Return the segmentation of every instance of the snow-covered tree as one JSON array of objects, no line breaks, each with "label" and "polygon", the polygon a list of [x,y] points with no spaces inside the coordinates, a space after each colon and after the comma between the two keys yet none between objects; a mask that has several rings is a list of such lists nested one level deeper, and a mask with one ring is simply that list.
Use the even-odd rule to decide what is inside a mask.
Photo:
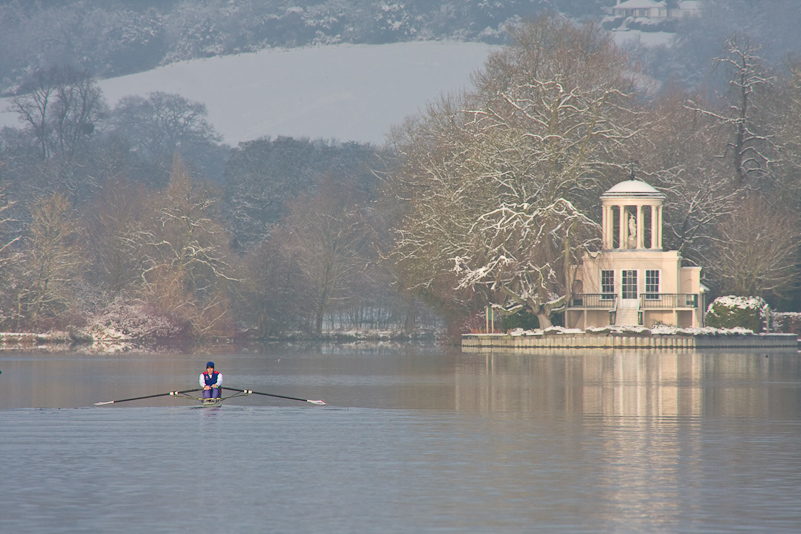
[{"label": "snow-covered tree", "polygon": [[230,239],[222,224],[217,207],[217,194],[192,179],[180,157],[175,156],[169,184],[166,189],[153,195],[150,218],[143,227],[141,238],[145,266],[142,275],[145,299],[159,307],[163,312],[184,317],[192,326],[197,335],[218,335],[220,326],[230,327],[232,321],[226,289],[226,285],[237,281],[228,247]]},{"label": "snow-covered tree", "polygon": [[[15,255],[13,249],[14,245],[20,240],[21,236],[12,231],[10,227],[13,220],[11,212],[15,202],[8,199],[6,193],[7,186],[5,185],[0,188],[0,277],[2,276],[2,272],[6,266],[15,261]],[[3,166],[0,166],[1,171]]]},{"label": "snow-covered tree", "polygon": [[75,287],[84,272],[85,260],[81,239],[83,232],[78,218],[66,196],[57,193],[37,201],[31,206],[32,223],[25,242],[22,263],[18,266],[20,280],[18,297],[21,314],[35,324],[41,318],[57,316],[67,311],[74,304],[75,294]]},{"label": "snow-covered tree", "polygon": [[[11,227],[15,220],[12,212],[15,202],[8,199],[6,193],[7,185],[0,187],[0,282],[5,289],[0,294],[0,325],[14,318],[18,311],[15,300],[15,285],[14,266],[19,264],[22,257],[17,245],[22,236]],[[3,164],[0,164],[0,171],[3,171]]]},{"label": "snow-covered tree", "polygon": [[664,247],[669,250],[681,250],[684,257],[701,265],[707,265],[715,260],[708,255],[716,221],[736,209],[740,189],[732,181],[729,163],[718,157],[720,144],[726,142],[715,118],[694,111],[686,106],[686,95],[679,91],[671,91],[661,96],[646,112],[641,133],[632,149],[637,161],[632,164],[632,172],[666,194],[663,228]]},{"label": "snow-covered tree", "polygon": [[[511,31],[517,43],[492,55],[476,78],[476,91],[461,98],[445,99],[397,134],[397,148],[403,156],[401,168],[393,176],[396,197],[407,202],[409,210],[399,228],[393,257],[409,287],[430,291],[440,283],[455,283],[456,289],[485,291],[486,298],[509,313],[524,308],[537,315],[543,328],[550,325],[550,315],[561,307],[570,285],[567,278],[568,264],[577,262],[584,252],[598,246],[598,227],[585,212],[615,179],[624,176],[622,168],[628,158],[625,145],[637,132],[638,115],[630,96],[633,90],[633,67],[600,27],[591,23],[578,27],[561,18],[539,18]],[[453,281],[441,275],[446,269],[456,275]]]},{"label": "snow-covered tree", "polygon": [[748,37],[740,35],[726,39],[724,54],[714,60],[728,72],[729,90],[727,97],[728,108],[723,110],[708,109],[689,103],[692,108],[713,118],[727,130],[727,136],[721,156],[731,162],[733,169],[733,180],[737,186],[756,184],[768,177],[777,155],[766,115],[769,111],[759,105],[764,102],[766,93],[772,88],[773,80],[769,75],[761,58],[757,55],[761,47]]}]

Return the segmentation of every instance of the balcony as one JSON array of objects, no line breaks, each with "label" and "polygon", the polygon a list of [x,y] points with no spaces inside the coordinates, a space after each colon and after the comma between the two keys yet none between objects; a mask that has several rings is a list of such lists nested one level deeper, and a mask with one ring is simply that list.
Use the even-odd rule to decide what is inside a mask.
[{"label": "balcony", "polygon": [[612,310],[616,308],[617,295],[611,293],[591,294],[586,293],[573,295],[568,306],[570,308],[601,309],[605,309]]},{"label": "balcony", "polygon": [[640,295],[640,309],[693,309],[698,308],[698,294],[680,294],[658,293],[645,293]]}]

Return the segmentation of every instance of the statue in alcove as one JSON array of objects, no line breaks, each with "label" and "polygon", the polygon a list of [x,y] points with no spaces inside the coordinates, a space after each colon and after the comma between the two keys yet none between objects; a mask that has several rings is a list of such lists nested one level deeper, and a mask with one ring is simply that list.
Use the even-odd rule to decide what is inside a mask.
[{"label": "statue in alcove", "polygon": [[628,248],[636,248],[637,244],[637,232],[636,223],[634,215],[629,214],[628,225]]}]

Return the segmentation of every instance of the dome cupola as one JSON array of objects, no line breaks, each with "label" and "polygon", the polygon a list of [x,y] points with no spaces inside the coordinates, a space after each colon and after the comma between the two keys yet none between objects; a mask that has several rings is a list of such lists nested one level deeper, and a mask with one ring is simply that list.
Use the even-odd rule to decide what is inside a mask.
[{"label": "dome cupola", "polygon": [[603,250],[628,249],[662,250],[662,205],[666,196],[642,180],[630,179],[617,184],[601,195],[603,213],[602,218]]}]

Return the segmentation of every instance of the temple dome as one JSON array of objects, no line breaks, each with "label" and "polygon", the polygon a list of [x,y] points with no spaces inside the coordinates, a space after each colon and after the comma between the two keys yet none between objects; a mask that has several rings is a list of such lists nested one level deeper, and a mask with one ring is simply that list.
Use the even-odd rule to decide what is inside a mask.
[{"label": "temple dome", "polygon": [[617,184],[604,193],[600,199],[638,198],[636,199],[657,199],[664,200],[666,196],[647,183],[640,180],[626,180]]}]

